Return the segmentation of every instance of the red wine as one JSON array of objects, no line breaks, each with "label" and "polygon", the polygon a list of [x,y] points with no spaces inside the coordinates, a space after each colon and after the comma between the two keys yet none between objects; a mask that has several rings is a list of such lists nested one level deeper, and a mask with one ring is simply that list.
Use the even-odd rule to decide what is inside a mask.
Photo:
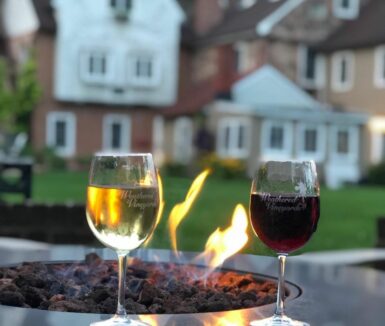
[{"label": "red wine", "polygon": [[289,253],[303,246],[310,238],[316,229],[320,213],[319,196],[298,196],[276,195],[254,193],[251,194],[250,209],[250,216],[253,229],[262,242],[272,249],[279,253]]}]

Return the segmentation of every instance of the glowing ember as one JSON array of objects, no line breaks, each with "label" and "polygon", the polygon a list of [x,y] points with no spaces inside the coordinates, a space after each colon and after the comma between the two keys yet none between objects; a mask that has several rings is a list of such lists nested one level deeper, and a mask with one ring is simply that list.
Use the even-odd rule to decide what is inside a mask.
[{"label": "glowing ember", "polygon": [[174,206],[169,216],[169,228],[171,240],[171,244],[174,251],[177,255],[177,240],[176,231],[179,225],[186,216],[190,209],[200,192],[203,186],[205,180],[209,174],[211,170],[207,169],[200,174],[199,174],[193,182],[188,192],[184,201]]},{"label": "glowing ember", "polygon": [[242,249],[246,244],[248,240],[247,230],[248,226],[248,217],[245,208],[240,204],[238,204],[234,211],[232,219],[231,226],[222,231],[219,228],[211,234],[206,243],[205,250],[198,258],[202,258],[207,262],[209,267],[213,269],[223,264],[224,261]]}]

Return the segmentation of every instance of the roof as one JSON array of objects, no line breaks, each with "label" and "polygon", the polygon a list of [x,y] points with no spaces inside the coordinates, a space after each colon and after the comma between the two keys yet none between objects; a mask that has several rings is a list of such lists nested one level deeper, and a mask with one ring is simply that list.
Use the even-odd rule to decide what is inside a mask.
[{"label": "roof", "polygon": [[324,41],[315,47],[318,51],[329,52],[344,49],[364,48],[374,46],[385,42],[385,31],[384,27],[385,7],[385,0],[372,0],[361,8],[360,16],[353,20],[347,21],[342,25]]},{"label": "roof", "polygon": [[55,33],[56,29],[56,23],[54,13],[54,11],[51,5],[51,0],[33,0],[33,3],[35,7],[37,15],[39,19],[40,25],[40,30],[44,32],[53,33]]},{"label": "roof", "polygon": [[236,83],[232,88],[232,95],[234,102],[244,105],[262,108],[280,108],[284,109],[297,108],[312,110],[321,107],[322,105],[285,76],[271,65],[265,65],[254,72],[248,75]]},{"label": "roof", "polygon": [[203,36],[199,37],[199,43],[210,43],[214,41],[218,42],[218,41],[222,40],[227,42],[236,40],[240,37],[245,38],[256,36],[256,25],[263,20],[286,2],[291,0],[286,0],[284,1],[277,1],[273,2],[267,1],[257,1],[252,7],[245,9],[241,9],[233,8],[227,12],[220,24],[216,26]]}]

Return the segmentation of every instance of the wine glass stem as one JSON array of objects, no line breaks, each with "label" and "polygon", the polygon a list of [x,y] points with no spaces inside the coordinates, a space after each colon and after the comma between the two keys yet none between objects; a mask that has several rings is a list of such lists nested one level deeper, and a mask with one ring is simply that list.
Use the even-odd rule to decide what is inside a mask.
[{"label": "wine glass stem", "polygon": [[116,312],[116,316],[119,317],[125,317],[127,313],[126,314],[125,305],[125,285],[126,281],[127,259],[127,253],[122,253],[118,252],[119,277],[118,292],[118,303]]},{"label": "wine glass stem", "polygon": [[277,298],[275,314],[276,316],[283,317],[284,315],[284,309],[285,289],[285,281],[284,277],[285,269],[285,263],[287,254],[279,254],[278,257],[279,261],[278,278],[278,285]]}]

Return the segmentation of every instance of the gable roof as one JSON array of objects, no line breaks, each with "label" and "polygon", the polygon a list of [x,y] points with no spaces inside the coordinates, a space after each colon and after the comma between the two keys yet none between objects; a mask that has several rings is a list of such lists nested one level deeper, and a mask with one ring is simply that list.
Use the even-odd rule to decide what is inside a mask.
[{"label": "gable roof", "polygon": [[349,49],[369,47],[385,43],[385,31],[384,27],[385,11],[385,0],[373,0],[364,5],[361,9],[360,15],[356,19],[347,21],[342,25],[324,41],[315,47],[317,50],[325,52],[330,52],[343,49]]},{"label": "gable roof", "polygon": [[40,30],[44,32],[53,33],[55,33],[56,29],[56,22],[55,20],[53,7],[51,5],[51,0],[33,0],[33,2],[40,24]]},{"label": "gable roof", "polygon": [[248,106],[262,108],[297,108],[309,110],[319,109],[322,105],[285,76],[275,68],[269,65],[266,65],[250,74],[233,85],[232,90],[232,99],[237,103]]},{"label": "gable roof", "polygon": [[223,19],[223,21],[197,40],[199,44],[203,43],[222,42],[224,41],[229,42],[237,40],[240,38],[250,38],[256,36],[256,25],[263,20],[286,2],[292,0],[286,0],[284,1],[277,1],[273,2],[269,1],[257,1],[252,7],[245,9],[233,8],[226,13]]}]

